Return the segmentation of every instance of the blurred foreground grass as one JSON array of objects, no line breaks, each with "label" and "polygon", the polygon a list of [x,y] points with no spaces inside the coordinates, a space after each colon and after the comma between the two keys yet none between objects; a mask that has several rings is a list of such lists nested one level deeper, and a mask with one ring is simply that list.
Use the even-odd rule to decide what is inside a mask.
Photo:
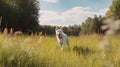
[{"label": "blurred foreground grass", "polygon": [[43,36],[21,36],[15,37],[17,36],[13,36],[7,35],[9,36],[5,36],[2,34],[0,34],[0,67],[120,67],[120,36],[112,37],[114,38],[110,39],[111,50],[109,52],[105,52],[101,49],[99,44],[101,41],[103,37],[103,36],[93,35],[74,37],[69,37],[70,43],[70,50],[66,45],[63,51],[61,51],[59,46],[58,45],[56,38],[57,37]]}]

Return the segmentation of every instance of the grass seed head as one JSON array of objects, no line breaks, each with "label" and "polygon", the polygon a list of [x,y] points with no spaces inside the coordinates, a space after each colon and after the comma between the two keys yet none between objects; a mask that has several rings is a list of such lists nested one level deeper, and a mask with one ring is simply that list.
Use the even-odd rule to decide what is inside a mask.
[{"label": "grass seed head", "polygon": [[9,29],[5,28],[3,34],[6,35],[8,34],[8,30]]}]

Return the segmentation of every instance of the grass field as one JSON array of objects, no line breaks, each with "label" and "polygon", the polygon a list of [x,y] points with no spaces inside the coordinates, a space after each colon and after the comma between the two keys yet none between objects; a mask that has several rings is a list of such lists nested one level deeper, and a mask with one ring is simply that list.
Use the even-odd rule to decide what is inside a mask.
[{"label": "grass field", "polygon": [[56,38],[54,35],[53,37],[47,36],[18,36],[18,37],[7,35],[9,36],[5,36],[2,34],[0,34],[0,67],[120,67],[120,36],[116,36],[110,39],[109,40],[110,47],[110,51],[105,51],[101,49],[99,43],[102,41],[103,37],[104,36],[92,35],[85,35],[77,37],[73,37],[71,36],[69,37],[70,43],[70,50],[66,45],[63,51],[61,51],[59,46],[56,40]]}]

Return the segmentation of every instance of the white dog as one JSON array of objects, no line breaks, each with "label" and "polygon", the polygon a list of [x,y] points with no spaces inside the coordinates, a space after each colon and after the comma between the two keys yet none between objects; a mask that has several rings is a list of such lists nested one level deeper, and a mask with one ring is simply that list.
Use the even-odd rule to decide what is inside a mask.
[{"label": "white dog", "polygon": [[59,29],[57,26],[55,30],[56,34],[56,37],[60,47],[61,47],[61,50],[63,50],[64,46],[67,45],[69,46],[69,43],[68,36],[64,33],[62,28]]}]

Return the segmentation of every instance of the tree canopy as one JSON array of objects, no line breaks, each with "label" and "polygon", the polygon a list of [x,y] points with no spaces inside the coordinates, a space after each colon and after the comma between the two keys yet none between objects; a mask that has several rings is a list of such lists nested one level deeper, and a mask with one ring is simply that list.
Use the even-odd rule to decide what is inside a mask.
[{"label": "tree canopy", "polygon": [[39,14],[38,15],[39,9],[39,5],[38,7],[39,2],[36,0],[0,0],[0,16],[1,16],[3,17],[2,26],[1,26],[3,30],[5,27],[10,28],[18,29],[18,28],[22,30],[24,32],[29,30],[33,30],[37,29],[38,25],[39,26],[38,22],[38,18]]},{"label": "tree canopy", "polygon": [[102,33],[102,30],[100,28],[102,25],[103,18],[101,16],[97,17],[95,14],[94,18],[89,17],[82,23],[81,28],[81,33],[86,34],[97,33],[101,34],[99,33]]},{"label": "tree canopy", "polygon": [[106,14],[106,18],[107,18],[120,19],[120,0],[113,0],[112,4],[109,8],[108,12]]}]

